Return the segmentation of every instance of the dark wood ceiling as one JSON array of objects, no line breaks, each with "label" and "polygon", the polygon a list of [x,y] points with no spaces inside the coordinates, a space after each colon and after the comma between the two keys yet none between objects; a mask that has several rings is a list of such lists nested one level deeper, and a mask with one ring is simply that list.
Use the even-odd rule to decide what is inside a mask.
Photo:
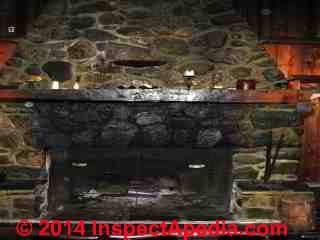
[{"label": "dark wood ceiling", "polygon": [[234,0],[235,8],[246,18],[248,22],[258,34],[260,40],[273,42],[310,43],[320,43],[320,0]]}]

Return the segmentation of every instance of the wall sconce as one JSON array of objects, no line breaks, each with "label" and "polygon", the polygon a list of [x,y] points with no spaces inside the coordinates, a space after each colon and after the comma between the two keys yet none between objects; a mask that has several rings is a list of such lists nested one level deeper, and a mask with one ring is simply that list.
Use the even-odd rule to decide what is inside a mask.
[{"label": "wall sconce", "polygon": [[214,87],[212,88],[217,89],[221,89],[225,88],[221,85],[214,85]]},{"label": "wall sconce", "polygon": [[254,80],[238,80],[237,83],[237,90],[255,90],[256,88],[256,81]]},{"label": "wall sconce", "polygon": [[60,87],[59,81],[54,81],[56,80],[52,81],[51,89],[58,90]]},{"label": "wall sconce", "polygon": [[80,84],[80,76],[77,76],[77,78],[73,86],[73,89],[78,90],[80,87],[79,82]]},{"label": "wall sconce", "polygon": [[195,72],[194,70],[190,70],[188,69],[184,71],[183,75],[186,80],[187,80],[186,83],[187,86],[189,90],[190,90],[190,89],[192,85],[192,80],[195,76]]}]

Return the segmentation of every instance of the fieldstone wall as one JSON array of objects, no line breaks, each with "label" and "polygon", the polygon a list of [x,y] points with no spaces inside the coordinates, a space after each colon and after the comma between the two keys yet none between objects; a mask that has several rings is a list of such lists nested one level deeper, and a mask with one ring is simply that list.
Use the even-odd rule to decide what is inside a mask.
[{"label": "fieldstone wall", "polygon": [[43,204],[45,200],[46,182],[47,177],[44,160],[42,153],[39,149],[35,149],[32,145],[31,126],[32,109],[28,108],[24,104],[12,103],[1,103],[0,106],[0,219],[8,219],[35,218],[40,216],[41,212],[45,210],[45,206]]},{"label": "fieldstone wall", "polygon": [[[145,0],[57,0],[50,1],[45,11],[30,28],[26,38],[19,40],[17,55],[8,61],[7,66],[1,70],[1,82],[5,85],[21,85],[31,78],[25,71],[31,66],[41,67],[45,62],[60,60],[71,62],[75,72],[73,79],[64,83],[64,88],[72,88],[75,78],[80,77],[80,87],[85,88],[185,88],[187,84],[183,77],[184,69],[194,69],[197,76],[188,84],[194,89],[209,89],[216,85],[221,85],[226,88],[236,86],[237,79],[254,79],[258,81],[257,88],[273,89],[276,81],[283,79],[284,75],[277,69],[275,63],[265,50],[258,46],[256,33],[252,32],[246,22],[234,11],[231,0],[180,0],[168,1],[157,0],[153,1]],[[159,67],[125,67],[112,64],[113,60],[162,60],[168,63]],[[43,80],[32,86],[28,85],[24,87],[46,88],[51,85],[47,75],[43,73]]]}]

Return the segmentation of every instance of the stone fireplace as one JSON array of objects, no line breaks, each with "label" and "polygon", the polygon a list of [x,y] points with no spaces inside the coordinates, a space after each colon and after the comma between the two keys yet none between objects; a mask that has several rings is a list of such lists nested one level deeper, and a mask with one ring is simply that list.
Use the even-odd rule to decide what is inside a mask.
[{"label": "stone fireplace", "polygon": [[[256,79],[258,89],[273,89],[277,83],[285,77],[277,68],[276,64],[264,49],[258,43],[257,37],[245,21],[234,9],[231,0],[177,0],[173,1],[125,0],[58,0],[49,2],[41,15],[29,28],[27,35],[24,39],[17,39],[18,44],[16,54],[7,63],[7,67],[3,68],[0,77],[3,85],[13,86],[25,84],[24,88],[49,88],[51,80],[45,72],[41,73],[42,80],[31,86],[25,83],[31,78],[29,67],[41,67],[49,61],[66,61],[72,63],[74,73],[73,77],[62,83],[62,88],[72,88],[76,79],[80,80],[80,88],[185,88],[190,85],[192,89],[211,89],[217,85],[226,88],[235,88],[238,79]],[[131,64],[123,64],[127,61],[142,61],[161,62],[166,64],[151,66],[137,67]],[[189,68],[195,71],[196,77],[187,85],[183,78],[183,72]]]}]

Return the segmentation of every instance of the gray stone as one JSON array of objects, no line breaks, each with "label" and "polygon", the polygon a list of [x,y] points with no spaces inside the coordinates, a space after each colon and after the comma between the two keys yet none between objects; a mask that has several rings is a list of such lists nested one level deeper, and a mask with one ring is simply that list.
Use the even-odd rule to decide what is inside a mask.
[{"label": "gray stone", "polygon": [[262,163],[266,161],[266,157],[264,153],[258,152],[256,153],[235,153],[233,156],[233,161],[237,164],[257,164]]},{"label": "gray stone", "polygon": [[143,7],[133,7],[135,8],[130,8],[126,10],[126,13],[127,17],[137,19],[141,19],[146,18],[152,16],[152,13],[150,9]]},{"label": "gray stone", "polygon": [[112,121],[106,125],[103,130],[101,136],[103,141],[103,145],[118,147],[125,147],[129,145],[133,140],[138,131],[138,128],[134,125],[128,122],[122,121]]},{"label": "gray stone", "polygon": [[197,140],[197,146],[207,148],[211,148],[215,146],[222,138],[222,133],[218,130],[214,128],[213,129],[209,129],[201,130],[198,135]]},{"label": "gray stone", "polygon": [[108,1],[97,1],[93,3],[84,4],[76,8],[72,9],[72,14],[73,14],[92,13],[108,11],[112,11],[115,10],[115,7],[111,5]]},{"label": "gray stone", "polygon": [[100,41],[113,40],[117,39],[117,37],[110,33],[105,31],[94,29],[89,29],[84,32],[84,37],[85,37],[91,41]]},{"label": "gray stone", "polygon": [[150,125],[159,123],[163,122],[163,117],[160,115],[156,113],[150,112],[140,112],[142,113],[138,113],[136,117],[136,122],[138,125],[142,125],[142,126],[146,125]]},{"label": "gray stone", "polygon": [[160,124],[156,124],[158,125],[153,125],[145,127],[142,129],[143,133],[143,140],[145,145],[150,146],[157,147],[161,147],[166,145],[169,144],[170,138],[169,132],[168,131],[166,125]]},{"label": "gray stone", "polygon": [[70,24],[71,28],[80,29],[82,29],[92,27],[95,23],[95,19],[92,17],[75,17],[71,19]]},{"label": "gray stone", "polygon": [[99,23],[103,25],[123,24],[122,23],[124,22],[124,18],[121,15],[110,12],[106,12],[98,18]]},{"label": "gray stone", "polygon": [[289,107],[290,106],[284,107],[286,106],[282,107],[269,107],[259,108],[255,109],[254,113],[252,116],[252,123],[254,124],[255,128],[266,129],[274,128],[289,127],[295,127],[299,126],[303,124],[295,108]]},{"label": "gray stone", "polygon": [[264,71],[263,70],[263,74],[266,80],[269,81],[273,82],[278,81],[285,79],[285,77],[283,73],[279,70],[276,68],[270,68],[272,69],[268,69]]},{"label": "gray stone", "polygon": [[228,36],[226,32],[222,31],[212,30],[208,30],[197,35],[192,39],[191,43],[194,47],[195,46],[207,48],[219,48],[224,46]]},{"label": "gray stone", "polygon": [[234,179],[249,179],[256,180],[258,176],[259,172],[250,166],[245,167],[237,168],[233,169],[233,175]]},{"label": "gray stone", "polygon": [[50,53],[50,55],[51,57],[59,59],[64,58],[67,56],[67,52],[63,50],[52,50]]},{"label": "gray stone", "polygon": [[240,79],[247,78],[251,77],[252,70],[251,68],[243,67],[237,67],[233,69],[230,72],[233,77],[237,79]]},{"label": "gray stone", "polygon": [[80,40],[78,41],[68,48],[68,53],[70,58],[73,59],[77,60],[89,58],[93,57],[96,55],[96,51],[95,47],[90,41],[86,40]]},{"label": "gray stone", "polygon": [[216,63],[235,64],[239,64],[243,63],[247,61],[248,54],[245,50],[239,49],[228,48],[226,49],[212,50],[207,53],[207,56],[209,60]]},{"label": "gray stone", "polygon": [[184,55],[189,53],[189,48],[187,42],[181,39],[176,38],[162,37],[157,39],[156,38],[155,44],[156,48],[157,48],[162,52],[168,54],[180,55]]}]

